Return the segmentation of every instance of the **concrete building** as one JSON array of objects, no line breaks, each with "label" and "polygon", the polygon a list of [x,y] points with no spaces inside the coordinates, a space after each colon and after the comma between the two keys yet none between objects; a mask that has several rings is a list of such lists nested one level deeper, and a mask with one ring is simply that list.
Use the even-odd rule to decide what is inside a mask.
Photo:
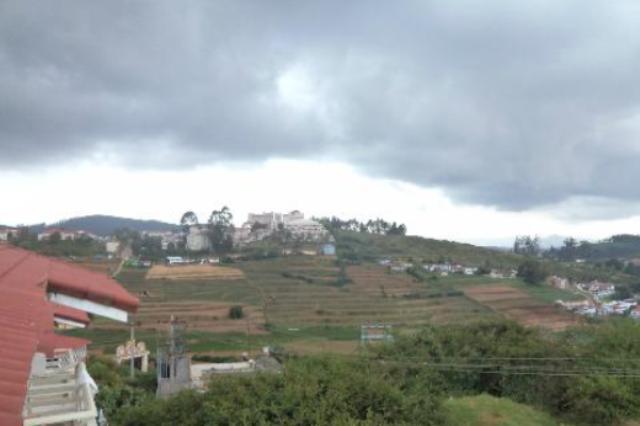
[{"label": "concrete building", "polygon": [[123,322],[128,321],[128,314],[137,310],[139,301],[111,278],[59,260],[49,258],[24,250],[0,244],[0,340],[2,347],[0,351],[0,424],[4,426],[32,426],[49,424],[83,426],[95,426],[98,413],[94,398],[99,389],[85,367],[88,340],[57,334],[54,327],[73,325],[86,326],[89,321],[88,313]]},{"label": "concrete building", "polygon": [[186,351],[185,342],[183,335],[184,327],[172,315],[169,325],[169,334],[166,344],[158,346],[156,359],[157,369],[157,388],[156,393],[157,397],[164,398],[168,397],[181,391],[192,387],[191,378],[191,360]]},{"label": "concrete building", "polygon": [[569,279],[557,276],[553,275],[555,276],[553,276],[549,278],[549,282],[552,286],[557,288],[560,289],[565,290],[570,288],[570,283]]},{"label": "concrete building", "polygon": [[121,245],[119,241],[116,240],[106,241],[105,246],[106,252],[109,254],[116,255],[119,251]]},{"label": "concrete building", "polygon": [[329,239],[330,235],[326,228],[318,222],[310,219],[305,219],[304,214],[297,210],[285,214],[273,212],[269,212],[257,214],[253,213],[249,214],[246,222],[240,228],[236,228],[236,235],[234,235],[234,242],[238,245],[244,244],[254,241],[258,241],[271,235],[275,232],[282,228],[288,231],[295,238],[310,242],[321,242]]},{"label": "concrete building", "polygon": [[7,241],[11,238],[17,236],[18,231],[16,228],[4,227],[0,227],[0,241]]},{"label": "concrete building", "polygon": [[204,225],[192,225],[189,229],[186,239],[186,246],[187,250],[192,251],[205,251],[210,249],[210,243],[209,236],[207,227]]}]

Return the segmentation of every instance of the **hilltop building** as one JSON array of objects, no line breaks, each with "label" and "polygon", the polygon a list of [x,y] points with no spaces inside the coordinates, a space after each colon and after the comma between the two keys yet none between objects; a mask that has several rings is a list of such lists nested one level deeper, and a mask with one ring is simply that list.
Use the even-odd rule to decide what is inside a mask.
[{"label": "hilltop building", "polygon": [[305,219],[304,214],[297,210],[287,213],[268,212],[259,214],[253,213],[248,214],[247,221],[240,227],[235,229],[234,238],[235,245],[241,245],[261,240],[281,230],[288,231],[292,237],[301,240],[308,242],[322,242],[330,239],[330,235],[326,228],[320,223],[314,220],[309,219]]},{"label": "hilltop building", "polygon": [[210,242],[209,237],[208,230],[206,225],[193,225],[189,227],[189,231],[186,238],[186,246],[187,250],[192,251],[207,251],[210,247]]},{"label": "hilltop building", "polygon": [[129,313],[137,311],[139,301],[110,277],[58,260],[45,257],[22,249],[0,244],[0,340],[2,344],[0,351],[0,424],[4,426],[27,426],[49,424],[88,426],[96,424],[97,410],[94,398],[98,388],[85,367],[88,340],[57,334],[54,329],[88,325],[89,321],[88,313],[127,323]]}]

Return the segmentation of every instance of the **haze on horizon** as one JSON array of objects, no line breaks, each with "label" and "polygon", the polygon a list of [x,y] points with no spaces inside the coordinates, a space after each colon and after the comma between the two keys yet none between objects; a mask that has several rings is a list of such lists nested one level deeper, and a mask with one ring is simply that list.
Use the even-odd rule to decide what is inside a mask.
[{"label": "haze on horizon", "polygon": [[640,232],[640,87],[636,81],[640,71],[640,4],[631,0],[609,3],[592,1],[384,2],[253,2],[247,1],[61,2],[5,1],[0,4],[0,224],[34,223],[96,213],[175,221],[189,208],[204,216],[213,209],[229,204],[240,221],[248,211],[300,209],[309,215],[365,218],[382,217],[408,224],[409,233],[489,245],[510,239],[517,234],[570,235],[582,238],[601,238],[618,233]]}]

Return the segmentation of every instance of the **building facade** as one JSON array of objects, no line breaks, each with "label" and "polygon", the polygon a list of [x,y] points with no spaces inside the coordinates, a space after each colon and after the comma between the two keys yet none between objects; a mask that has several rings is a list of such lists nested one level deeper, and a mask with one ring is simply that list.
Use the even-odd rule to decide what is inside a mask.
[{"label": "building facade", "polygon": [[205,225],[192,225],[189,229],[186,239],[186,246],[187,250],[196,252],[209,250],[210,246],[210,242],[208,230]]},{"label": "building facade", "polygon": [[127,323],[129,313],[137,311],[139,301],[108,276],[11,246],[0,244],[0,339],[2,346],[0,353],[0,424],[6,426],[56,424],[82,426],[96,425],[97,411],[94,398],[98,388],[86,369],[85,362],[89,341],[56,333],[56,329],[89,324],[88,313]]}]

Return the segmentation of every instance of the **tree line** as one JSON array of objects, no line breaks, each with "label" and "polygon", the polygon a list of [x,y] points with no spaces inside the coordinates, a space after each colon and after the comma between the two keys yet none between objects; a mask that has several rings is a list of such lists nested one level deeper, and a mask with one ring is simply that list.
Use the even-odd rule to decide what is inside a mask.
[{"label": "tree line", "polygon": [[382,235],[406,235],[407,229],[405,224],[393,222],[389,222],[380,218],[366,220],[366,222],[353,219],[344,220],[334,216],[330,217],[324,217],[317,219],[324,226],[331,231],[337,230],[350,231]]}]

